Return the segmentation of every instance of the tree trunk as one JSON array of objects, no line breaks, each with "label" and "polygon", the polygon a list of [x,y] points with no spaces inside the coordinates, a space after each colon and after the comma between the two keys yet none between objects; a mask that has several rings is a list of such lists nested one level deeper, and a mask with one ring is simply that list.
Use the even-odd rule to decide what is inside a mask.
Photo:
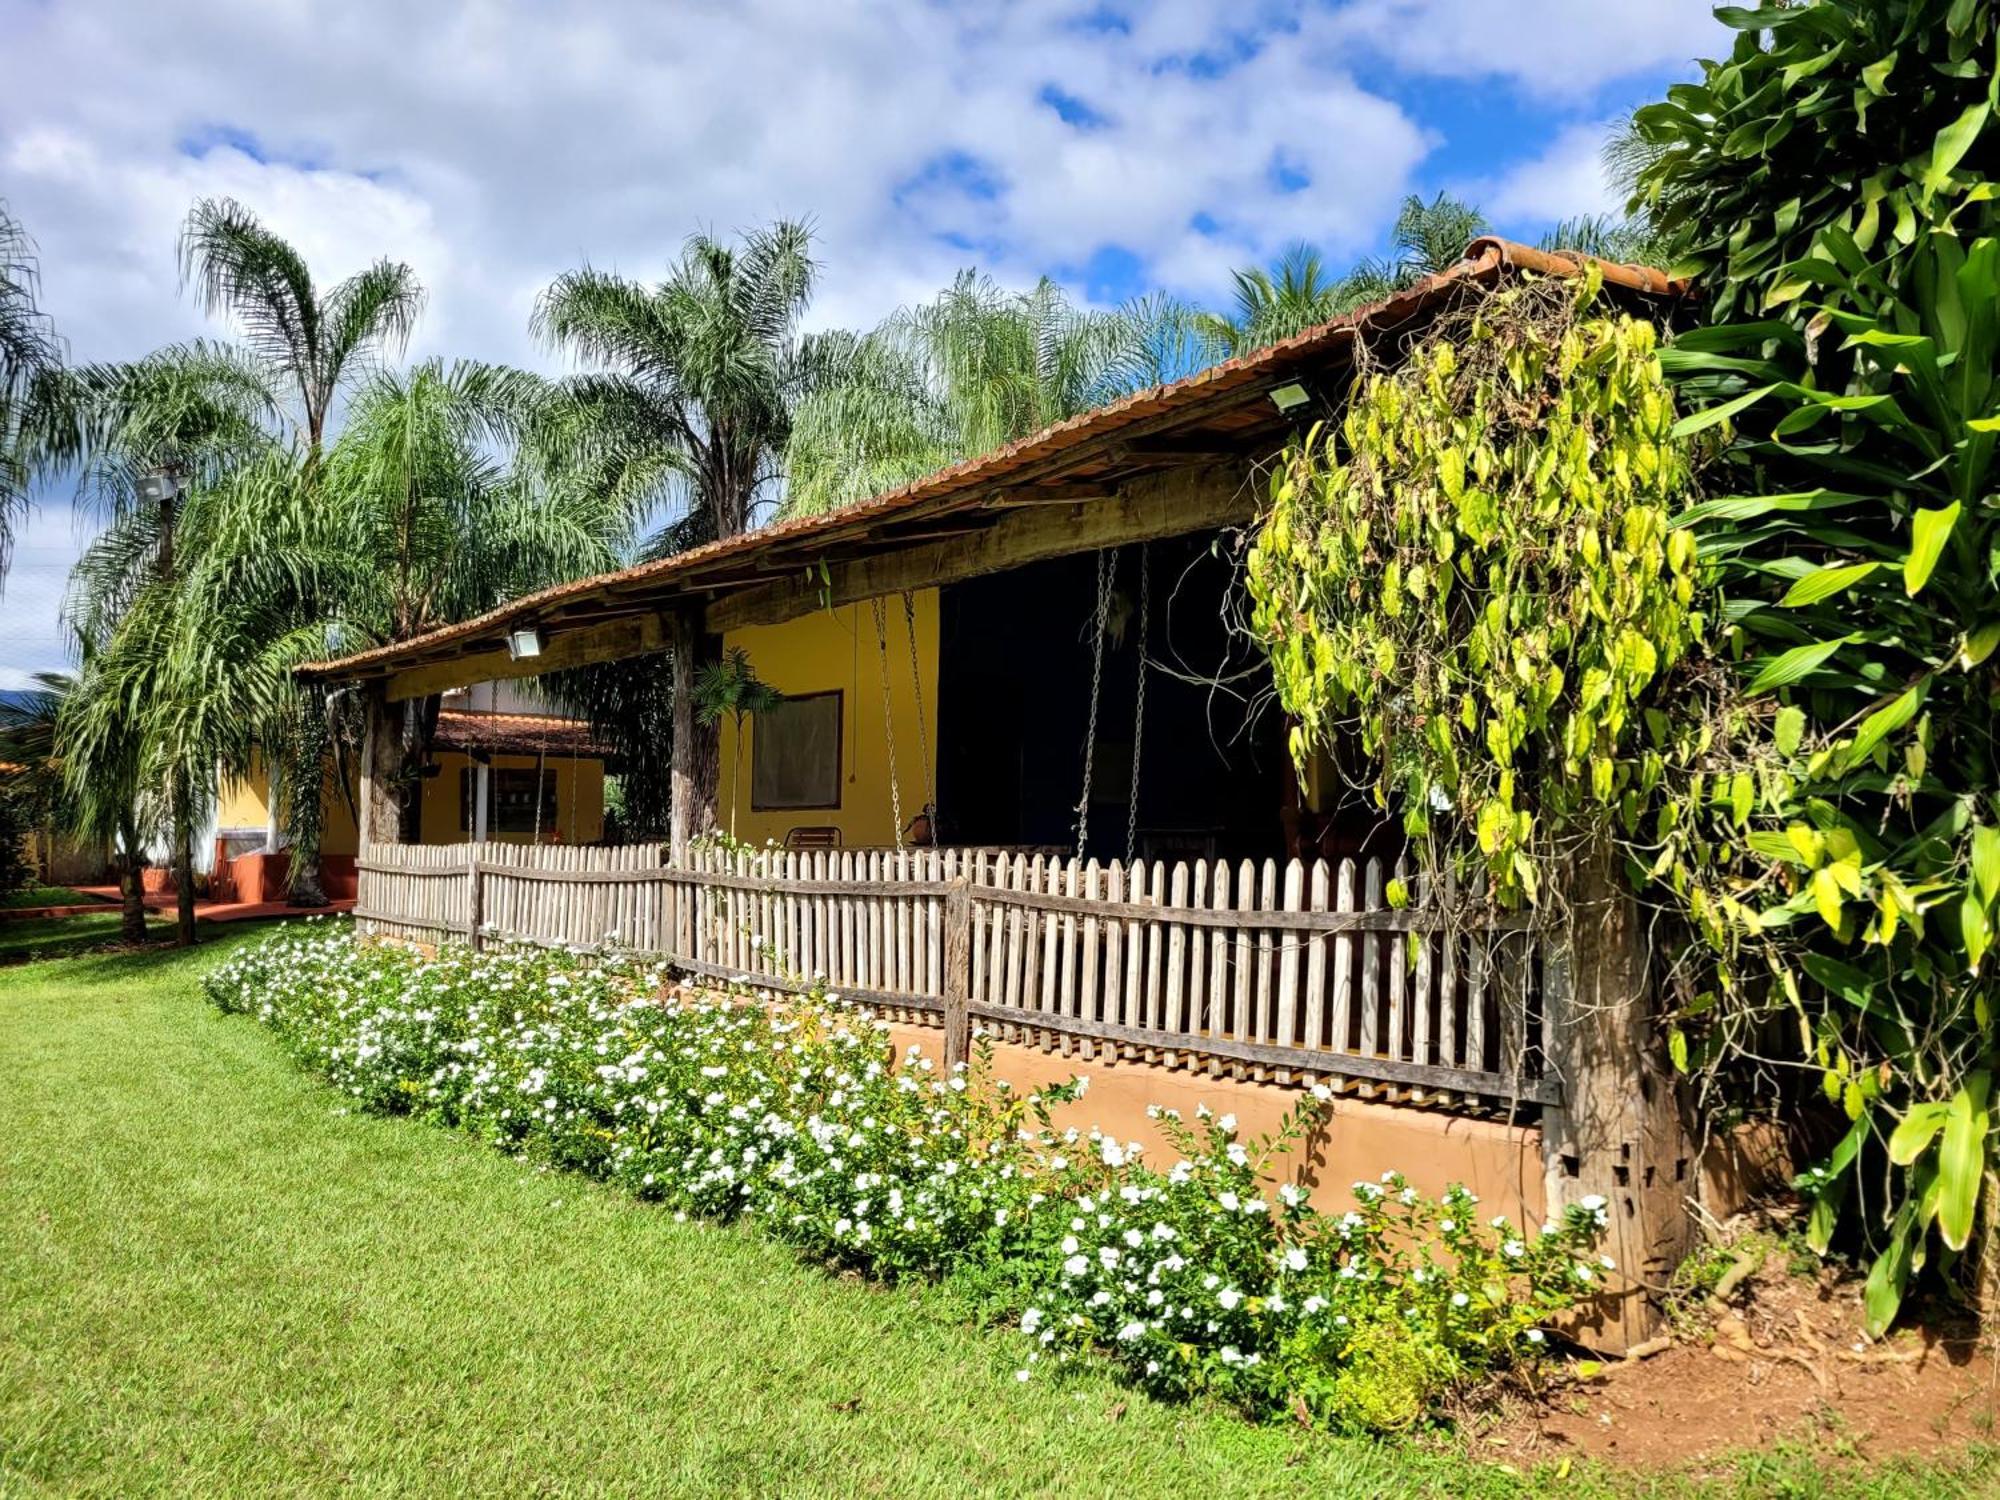
[{"label": "tree trunk", "polygon": [[721,639],[703,631],[697,614],[685,610],[674,615],[672,661],[674,692],[671,778],[670,837],[672,857],[677,864],[684,858],[690,840],[716,828],[719,773],[719,724],[700,724],[694,711],[693,688],[701,664],[721,659]]},{"label": "tree trunk", "polygon": [[325,794],[327,724],[326,707],[316,693],[306,692],[300,705],[293,764],[287,767],[287,817],[290,851],[287,871],[288,901],[292,907],[314,908],[326,905],[320,859]]},{"label": "tree trunk", "polygon": [[196,941],[196,898],[193,861],[193,836],[191,798],[182,775],[176,773],[172,792],[173,872],[176,888],[177,946],[192,946]]},{"label": "tree trunk", "polygon": [[128,943],[140,944],[146,940],[145,910],[143,880],[145,863],[135,819],[121,820],[119,838],[124,850],[121,862],[121,938]]},{"label": "tree trunk", "polygon": [[364,723],[361,772],[360,849],[364,858],[381,847],[401,843],[403,834],[402,785],[405,763],[402,704],[388,704],[379,685],[372,685],[364,695]]},{"label": "tree trunk", "polygon": [[1693,1244],[1693,1221],[1686,1203],[1698,1190],[1680,1094],[1653,1017],[1649,954],[1639,909],[1607,840],[1579,855],[1569,880],[1570,922],[1568,941],[1546,967],[1544,1019],[1547,1062],[1564,1089],[1563,1103],[1545,1109],[1542,1122],[1547,1210],[1551,1218],[1584,1198],[1600,1199],[1607,1219],[1603,1249],[1615,1261],[1603,1296],[1580,1313],[1572,1333],[1581,1343],[1619,1353],[1654,1333],[1661,1314],[1647,1288],[1665,1286]]}]

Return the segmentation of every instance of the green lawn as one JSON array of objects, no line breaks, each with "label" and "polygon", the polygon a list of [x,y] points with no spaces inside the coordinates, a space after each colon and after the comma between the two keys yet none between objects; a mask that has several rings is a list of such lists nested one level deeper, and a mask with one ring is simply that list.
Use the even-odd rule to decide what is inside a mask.
[{"label": "green lawn", "polygon": [[24,909],[51,906],[92,904],[100,899],[67,887],[32,885],[10,892],[0,893],[0,909]]},{"label": "green lawn", "polygon": [[[234,926],[198,952],[93,953],[0,970],[0,1494],[462,1494],[1288,1495],[1690,1493],[1690,1481],[1509,1475],[1411,1444],[1370,1444],[1247,1426],[1227,1412],[1160,1406],[1096,1377],[1019,1386],[1015,1338],[974,1328],[935,1290],[886,1291],[831,1278],[748,1231],[686,1223],[575,1179],[541,1174],[436,1128],[351,1114],[331,1092],[292,1068],[257,1024],[216,1016],[198,994],[198,970],[257,931]],[[1720,1494],[1976,1494],[1978,1465],[1828,1478],[1797,1452],[1746,1458]]]}]

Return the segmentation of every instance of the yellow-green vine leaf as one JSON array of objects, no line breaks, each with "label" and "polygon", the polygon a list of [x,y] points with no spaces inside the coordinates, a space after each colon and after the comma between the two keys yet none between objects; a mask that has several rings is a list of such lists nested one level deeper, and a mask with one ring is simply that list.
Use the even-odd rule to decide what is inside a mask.
[{"label": "yellow-green vine leaf", "polygon": [[1939,1196],[1937,1217],[1941,1236],[1949,1248],[1962,1251],[1970,1240],[1985,1169],[1990,1074],[1982,1070],[1973,1073],[1950,1102],[1944,1124],[1938,1169]]}]

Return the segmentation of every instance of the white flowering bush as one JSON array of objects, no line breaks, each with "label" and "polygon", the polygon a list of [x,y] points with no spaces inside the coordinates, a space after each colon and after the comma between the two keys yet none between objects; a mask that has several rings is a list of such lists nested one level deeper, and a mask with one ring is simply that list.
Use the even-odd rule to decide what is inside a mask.
[{"label": "white flowering bush", "polygon": [[916,1049],[898,1059],[873,1016],[822,994],[774,1005],[758,997],[674,988],[664,967],[625,957],[445,945],[434,957],[357,941],[347,924],[316,922],[287,928],[211,973],[206,986],[217,1006],[263,1020],[296,1059],[372,1110],[407,1113],[470,1132],[496,1147],[606,1179],[685,1214],[751,1219],[811,1257],[884,1277],[947,1277],[1015,1320],[1028,1341],[1020,1379],[1088,1355],[1110,1357],[1143,1387],[1165,1396],[1217,1396],[1256,1414],[1304,1413],[1339,1428],[1383,1430],[1420,1422],[1447,1392],[1540,1354],[1550,1320],[1597,1290],[1603,1205],[1591,1199],[1530,1236],[1501,1218],[1485,1222],[1463,1188],[1429,1200],[1394,1174],[1354,1186],[1355,1208],[1337,1217],[1314,1211],[1295,1184],[1272,1184],[1271,1159],[1319,1121],[1326,1093],[1307,1097],[1273,1137],[1244,1142],[1229,1116],[1156,1114],[1177,1159],[1156,1170],[1135,1144],[1050,1128],[1049,1106],[1082,1093],[1085,1081],[1022,1096],[994,1077],[986,1045],[970,1066],[943,1071]]}]

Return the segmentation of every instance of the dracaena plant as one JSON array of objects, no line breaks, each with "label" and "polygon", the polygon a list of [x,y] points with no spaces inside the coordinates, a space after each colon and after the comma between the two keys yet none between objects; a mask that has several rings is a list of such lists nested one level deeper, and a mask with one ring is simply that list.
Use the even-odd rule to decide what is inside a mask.
[{"label": "dracaena plant", "polygon": [[1704,429],[1728,438],[1706,502],[1682,515],[1725,591],[1751,768],[1722,856],[1738,885],[1695,916],[1714,970],[1764,982],[1687,985],[1676,1056],[1697,1070],[1743,1060],[1767,1020],[1796,1041],[1775,1060],[1805,1069],[1848,1123],[1835,1146],[1802,1180],[1814,1199],[1812,1235],[1823,1248],[1844,1217],[1862,1230],[1872,1251],[1869,1320],[1885,1327],[1918,1269],[1954,1263],[1978,1233],[1982,1195],[1993,1198],[1994,930],[2000,923],[2000,828],[1994,728],[2000,705],[2000,511],[1992,467],[2000,416],[2000,250],[1989,166],[1996,138],[1995,7],[1972,0],[1822,0],[1806,5],[1717,12],[1740,36],[1731,55],[1635,119],[1652,152],[1639,193],[1682,236],[1712,323],[1665,353],[1692,433]]}]

